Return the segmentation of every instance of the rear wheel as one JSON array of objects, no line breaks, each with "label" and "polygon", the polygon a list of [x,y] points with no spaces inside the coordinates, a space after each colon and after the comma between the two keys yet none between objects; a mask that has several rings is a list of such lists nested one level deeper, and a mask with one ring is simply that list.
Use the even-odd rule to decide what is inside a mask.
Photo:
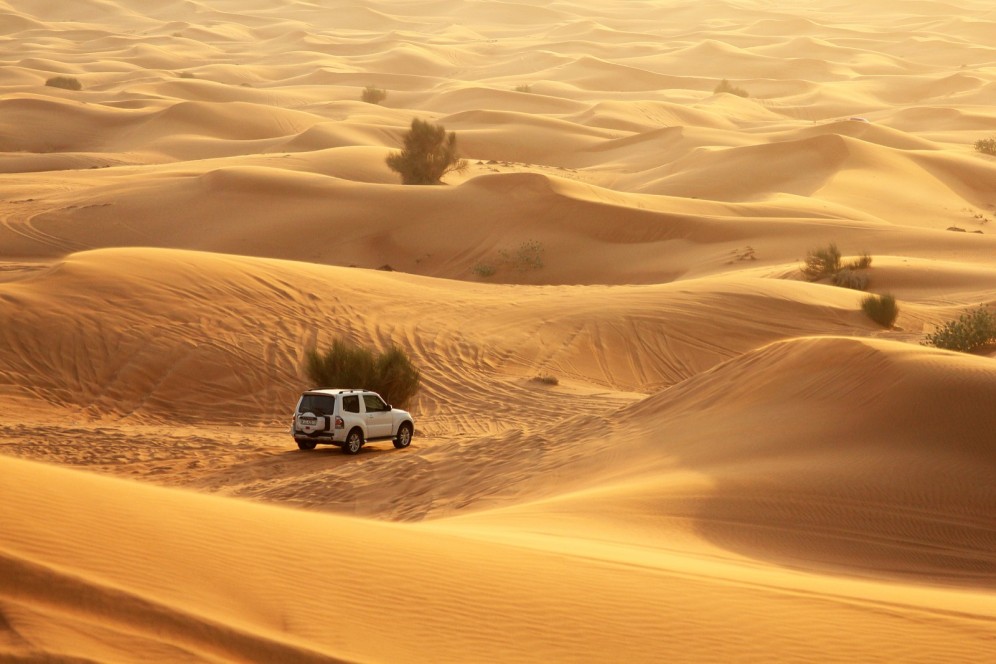
[{"label": "rear wheel", "polygon": [[349,432],[346,440],[342,446],[343,451],[349,454],[357,454],[360,450],[363,443],[362,434],[359,429],[354,429]]},{"label": "rear wheel", "polygon": [[312,450],[316,448],[318,442],[312,441],[296,440],[299,449],[304,450]]},{"label": "rear wheel", "polygon": [[394,441],[395,448],[401,449],[409,446],[411,442],[413,431],[411,425],[406,422],[399,427],[398,433]]}]

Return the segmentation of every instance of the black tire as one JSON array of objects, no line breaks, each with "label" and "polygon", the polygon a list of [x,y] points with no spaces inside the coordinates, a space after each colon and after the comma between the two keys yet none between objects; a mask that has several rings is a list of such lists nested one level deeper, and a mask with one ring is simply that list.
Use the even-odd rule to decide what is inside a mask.
[{"label": "black tire", "polygon": [[399,427],[398,433],[394,441],[394,448],[401,449],[408,447],[411,443],[413,432],[412,426],[406,422]]},{"label": "black tire", "polygon": [[345,453],[354,455],[358,453],[362,447],[363,441],[362,433],[359,428],[354,428],[349,433],[345,442],[343,443],[342,448]]},{"label": "black tire", "polygon": [[304,450],[311,450],[315,449],[317,445],[317,441],[310,441],[296,440],[299,449]]}]

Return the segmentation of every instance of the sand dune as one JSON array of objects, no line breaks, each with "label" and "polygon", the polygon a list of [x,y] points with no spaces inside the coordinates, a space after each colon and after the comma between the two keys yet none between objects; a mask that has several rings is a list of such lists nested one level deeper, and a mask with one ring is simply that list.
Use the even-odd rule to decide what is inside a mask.
[{"label": "sand dune", "polygon": [[[205,0],[151,4],[140,0],[0,1],[0,470],[0,660],[106,662],[649,661],[989,662],[996,639],[996,470],[992,407],[996,391],[993,347],[964,355],[921,346],[926,334],[974,306],[996,306],[996,160],[973,146],[996,133],[996,14],[989,0],[925,0],[869,4],[817,2],[540,2]],[[405,450],[374,442],[353,457],[331,447],[299,451],[285,429],[293,402],[305,386],[304,353],[337,337],[373,346],[400,345],[422,370],[415,443]],[[436,187],[405,187],[385,163],[415,117],[455,130],[467,167]],[[832,242],[849,258],[869,253],[868,292],[897,296],[897,325],[885,330],[861,312],[864,293],[802,278],[805,253]],[[360,100],[367,85],[387,91],[380,105]],[[76,78],[80,91],[45,84],[55,76]],[[724,78],[744,95],[717,91]]]},{"label": "sand dune", "polygon": [[[646,392],[679,382],[726,358],[772,340],[819,331],[870,334],[875,328],[857,311],[861,293],[797,282],[771,279],[704,279],[672,285],[535,288],[467,284],[457,289],[447,282],[397,274],[174,251],[120,249],[81,253],[43,269],[26,269],[0,288],[6,315],[23,320],[17,329],[6,330],[9,351],[4,358],[9,385],[21,387],[26,398],[39,389],[67,407],[91,407],[94,412],[157,418],[211,417],[223,403],[226,411],[248,409],[244,423],[266,418],[282,421],[302,377],[297,374],[305,348],[332,335],[348,335],[369,344],[389,338],[409,346],[427,368],[424,413],[431,422],[436,407],[443,422],[458,409],[450,401],[460,396],[490,402],[509,389],[521,395],[473,427],[492,419],[490,426],[521,426],[530,418],[513,412],[536,391],[516,384],[532,370],[551,372],[591,389]],[[476,321],[475,326],[441,332],[440,324],[460,312],[459,317]],[[72,334],[57,323],[66,317],[65,302],[76,302]],[[537,415],[553,398],[568,401],[576,396],[552,392],[529,410]],[[742,321],[740,312],[747,307],[759,309],[757,321]],[[624,352],[618,346],[626,339],[642,340]],[[368,305],[351,304],[346,288]],[[259,328],[273,331],[265,342],[257,338]],[[238,367],[260,367],[256,376]],[[315,329],[314,320],[328,321],[323,329]],[[731,327],[740,329],[737,338],[727,336]],[[94,345],[93,338],[105,339],[103,349]]]},{"label": "sand dune", "polygon": [[[737,359],[618,415],[626,426],[608,424],[617,440],[633,437],[626,452],[607,459],[598,447],[549,438],[532,459],[503,455],[498,444],[432,450],[424,464],[446,459],[435,484],[459,500],[459,491],[516,493],[517,507],[436,521],[423,528],[277,510],[6,461],[4,521],[14,546],[5,545],[4,566],[16,581],[3,596],[17,601],[7,620],[16,635],[44,620],[48,640],[94,657],[120,657],[113,644],[128,643],[163,657],[362,658],[460,659],[486,653],[501,660],[568,656],[582,646],[591,659],[726,656],[731,640],[745,659],[789,645],[805,621],[813,649],[830,659],[884,650],[905,658],[985,658],[992,636],[991,586],[996,577],[991,519],[993,458],[987,436],[971,424],[992,398],[996,379],[988,360],[847,339],[807,339],[774,345]],[[899,422],[912,398],[940,379],[962,383],[976,400],[941,400],[915,420]],[[760,421],[788,412],[777,435],[731,436],[730,425],[741,431],[748,413]],[[833,581],[792,568],[799,558],[809,570],[813,564],[857,567],[855,578]],[[391,640],[374,638],[382,626],[368,616],[397,614],[414,601],[421,609],[417,620],[393,621]],[[947,584],[909,594],[880,579],[911,575]],[[319,567],[285,564],[303,552],[320,551],[336,573],[317,574]],[[813,440],[807,420],[836,412],[838,427]],[[104,639],[71,638],[90,615],[98,618]],[[383,477],[413,478],[392,454],[379,468]],[[340,629],[322,629],[312,618],[335,605]],[[225,542],[194,572],[187,561],[201,557],[205,540]],[[872,399],[881,415],[869,421],[847,415]],[[935,445],[934,432],[964,434],[958,446]],[[489,598],[487,606],[459,600],[469,587]],[[549,494],[551,471],[561,494],[536,503],[536,487]],[[752,628],[752,646],[736,637],[746,624]],[[813,354],[832,360],[812,375]],[[592,523],[605,523],[601,538],[590,540]],[[105,545],[79,546],[97,531]],[[665,423],[671,433],[665,442],[653,434]],[[31,525],[36,518],[51,525],[42,533]],[[152,556],[156,547],[154,574],[141,562]],[[766,614],[743,610],[762,602]],[[86,598],[87,614],[78,613],[79,598]],[[906,426],[920,445],[909,445]],[[352,498],[362,503],[364,486]]]}]

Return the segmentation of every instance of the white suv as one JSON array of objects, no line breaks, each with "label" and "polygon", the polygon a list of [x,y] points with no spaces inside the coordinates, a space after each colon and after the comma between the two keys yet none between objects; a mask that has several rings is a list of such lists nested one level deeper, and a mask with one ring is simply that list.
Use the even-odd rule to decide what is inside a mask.
[{"label": "white suv", "polygon": [[338,445],[348,454],[357,454],[366,442],[380,440],[392,440],[396,449],[410,446],[414,430],[413,417],[406,411],[392,408],[377,393],[359,389],[323,389],[311,389],[303,393],[298,401],[290,431],[301,450],[312,450],[320,443]]}]

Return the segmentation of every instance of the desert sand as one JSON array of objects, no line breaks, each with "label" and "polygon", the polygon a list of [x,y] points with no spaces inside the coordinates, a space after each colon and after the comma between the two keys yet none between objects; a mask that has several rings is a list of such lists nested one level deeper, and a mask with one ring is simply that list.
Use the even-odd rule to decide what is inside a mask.
[{"label": "desert sand", "polygon": [[[971,307],[996,304],[996,159],[972,148],[996,132],[996,10],[991,0],[608,2],[197,0],[184,2],[0,0],[0,660],[78,662],[992,662],[996,645],[996,352],[958,353],[922,346],[926,334]],[[286,430],[297,395],[308,385],[303,355],[337,337],[406,350],[423,372],[412,447],[371,444],[354,458],[333,447],[299,451]],[[468,166],[435,187],[404,186],[385,163],[415,117],[454,130]],[[870,254],[869,293],[893,293],[901,307],[894,329],[883,329],[860,310],[865,293],[803,278],[806,252],[831,241],[848,257]],[[359,100],[366,85],[388,91],[380,105]],[[55,75],[76,78],[80,91],[45,85]],[[750,96],[714,91],[724,78]]]}]

